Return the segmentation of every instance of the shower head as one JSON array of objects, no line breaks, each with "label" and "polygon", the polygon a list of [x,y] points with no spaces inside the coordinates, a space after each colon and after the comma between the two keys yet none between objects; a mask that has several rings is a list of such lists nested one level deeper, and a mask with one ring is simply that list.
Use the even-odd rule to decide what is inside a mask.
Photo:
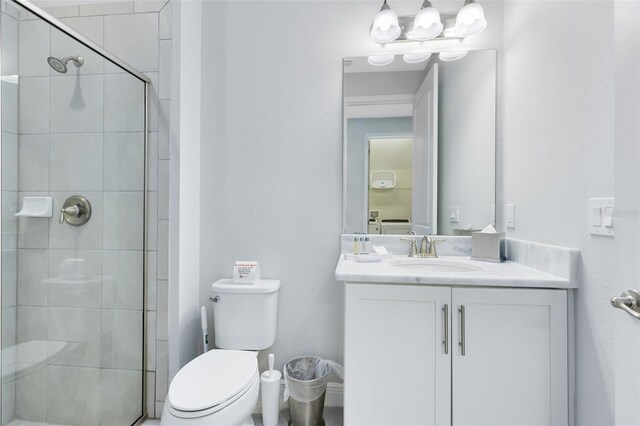
[{"label": "shower head", "polygon": [[80,56],[69,56],[61,58],[53,57],[48,57],[47,61],[51,67],[56,71],[60,73],[66,73],[68,69],[66,64],[70,61],[74,61],[73,62],[76,67],[81,67],[84,63],[84,59]]}]

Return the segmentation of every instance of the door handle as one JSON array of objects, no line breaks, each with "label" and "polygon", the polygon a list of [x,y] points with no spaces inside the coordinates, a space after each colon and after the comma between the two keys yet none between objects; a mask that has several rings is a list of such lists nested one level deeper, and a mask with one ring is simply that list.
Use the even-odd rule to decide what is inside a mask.
[{"label": "door handle", "polygon": [[459,309],[460,317],[461,328],[460,329],[460,340],[459,344],[460,348],[461,356],[465,356],[466,352],[465,331],[465,325],[466,317],[465,306],[461,305]]},{"label": "door handle", "polygon": [[615,308],[621,309],[637,319],[640,319],[640,293],[635,290],[626,290],[620,296],[611,298],[610,301],[611,305]]},{"label": "door handle", "polygon": [[443,310],[444,320],[444,338],[442,342],[444,346],[444,353],[445,355],[449,353],[449,308],[448,304],[444,304],[442,310]]}]

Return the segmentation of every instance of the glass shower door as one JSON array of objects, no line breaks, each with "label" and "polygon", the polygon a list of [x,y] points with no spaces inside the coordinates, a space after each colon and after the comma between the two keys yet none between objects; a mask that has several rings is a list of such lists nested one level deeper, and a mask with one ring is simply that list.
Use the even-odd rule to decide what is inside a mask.
[{"label": "glass shower door", "polygon": [[[144,324],[145,177],[146,139],[145,83],[61,30],[10,1],[2,8],[2,87],[2,151],[2,425],[23,421],[60,425],[130,425],[143,416]],[[85,36],[99,43],[102,29],[98,18],[94,26],[86,28]]]}]

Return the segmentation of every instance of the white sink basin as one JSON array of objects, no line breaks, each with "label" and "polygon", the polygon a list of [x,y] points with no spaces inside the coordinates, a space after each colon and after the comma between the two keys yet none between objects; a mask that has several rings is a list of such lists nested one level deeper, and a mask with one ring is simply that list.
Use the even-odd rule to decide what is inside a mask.
[{"label": "white sink basin", "polygon": [[471,272],[481,270],[481,268],[466,262],[438,259],[407,259],[391,262],[391,265],[399,268],[421,272],[455,273],[460,273]]}]

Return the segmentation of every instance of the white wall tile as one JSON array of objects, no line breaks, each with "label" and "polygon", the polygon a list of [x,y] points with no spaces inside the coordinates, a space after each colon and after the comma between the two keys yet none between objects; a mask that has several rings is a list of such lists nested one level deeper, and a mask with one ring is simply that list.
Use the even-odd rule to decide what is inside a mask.
[{"label": "white wall tile", "polygon": [[100,396],[100,425],[113,425],[113,426],[130,424],[135,419],[142,415],[142,401],[140,397],[142,393],[143,376],[143,372],[139,371],[108,369],[101,369]]},{"label": "white wall tile", "polygon": [[[147,324],[146,325],[146,365],[145,367],[147,371],[155,371],[156,367],[156,312],[150,311],[146,313]],[[151,393],[155,394],[155,388],[151,389]]]},{"label": "white wall tile", "polygon": [[[2,115],[1,120],[3,133],[10,133],[17,134],[19,126],[19,101],[19,85],[3,81],[1,82],[2,94],[1,104],[2,110]],[[30,90],[28,86],[26,90]],[[47,118],[48,116],[48,109],[47,111]]]},{"label": "white wall tile", "polygon": [[2,190],[16,191],[18,188],[18,137],[14,134],[6,132],[2,132],[2,145],[1,149],[2,159]]},{"label": "white wall tile", "polygon": [[156,418],[155,407],[155,372],[146,372],[146,389],[147,393],[145,402],[146,406],[147,413],[149,418]]},{"label": "white wall tile", "polygon": [[164,405],[164,401],[156,401],[155,406],[156,418],[160,418],[162,414]]},{"label": "white wall tile", "polygon": [[171,99],[171,81],[172,59],[172,40],[161,40],[159,43],[159,99]]},{"label": "white wall tile", "polygon": [[16,75],[18,74],[18,42],[19,38],[18,27],[18,21],[6,14],[2,14],[1,37],[2,35],[2,50],[1,54],[2,64],[1,69],[3,74]]},{"label": "white wall tile", "polygon": [[102,368],[114,368],[134,370],[142,370],[142,330],[143,314],[141,310],[136,311],[132,310],[102,310],[102,337],[101,364]]},{"label": "white wall tile", "polygon": [[[155,252],[157,249],[157,214],[158,216],[157,207],[157,192],[148,192],[148,212],[147,235],[147,246],[148,250],[152,250]],[[155,270],[154,275],[155,277]]]},{"label": "white wall tile", "polygon": [[168,0],[134,0],[134,13],[156,12],[160,11],[164,7]]},{"label": "white wall tile", "polygon": [[8,379],[7,381],[2,383],[2,426],[6,425],[15,419],[16,386],[16,382],[12,379]]},{"label": "white wall tile", "polygon": [[[49,220],[45,218],[40,218],[18,217],[18,248],[48,248],[49,240]],[[20,192],[18,195],[18,209],[21,209],[23,202],[25,196],[49,196],[48,192]]]},{"label": "white wall tile", "polygon": [[93,426],[99,424],[100,388],[100,369],[56,366],[49,366],[47,370],[47,389],[46,422],[56,424],[70,424]]},{"label": "white wall tile", "polygon": [[136,78],[128,74],[109,74],[105,76],[105,108],[104,123],[106,132],[139,132],[144,130],[144,84]]},{"label": "white wall tile", "polygon": [[122,2],[103,2],[87,3],[79,5],[79,16],[101,15],[124,14],[128,14],[133,13],[133,1],[124,1]]},{"label": "white wall tile", "polygon": [[[83,191],[82,195],[86,197],[92,208],[92,215],[88,222],[81,226],[72,226],[66,223],[60,225],[57,220],[52,220],[49,230],[49,244],[50,248],[66,249],[83,249],[98,250],[102,248],[103,221],[103,201],[101,192],[95,192]],[[59,211],[65,200],[69,197],[76,194],[75,190],[74,192],[51,192],[54,199],[54,211]]]},{"label": "white wall tile", "polygon": [[158,180],[157,182],[158,174],[158,132],[149,132],[148,159],[148,187],[149,191],[157,191],[158,187]]},{"label": "white wall tile", "polygon": [[43,249],[22,249],[18,251],[18,302],[20,305],[41,306],[46,306],[48,301],[47,287],[43,280],[48,278],[49,271],[48,264],[48,251]]},{"label": "white wall tile", "polygon": [[157,132],[159,128],[159,93],[158,72],[148,72],[144,74],[149,78],[151,82],[149,86],[149,110],[148,114],[149,118],[149,130],[152,132]]},{"label": "white wall tile", "polygon": [[88,75],[72,76],[51,76],[51,133],[87,133],[103,131],[103,91],[104,77],[100,75]]},{"label": "white wall tile", "polygon": [[171,10],[172,6],[171,2],[167,2],[167,4],[162,9],[159,14],[159,39],[172,39],[171,18]]},{"label": "white wall tile", "polygon": [[168,280],[168,243],[169,225],[169,221],[165,220],[158,220],[158,280]]},{"label": "white wall tile", "polygon": [[168,340],[168,317],[167,313],[168,311],[168,281],[160,280],[157,283],[157,309],[156,322],[157,320],[156,329],[156,338],[159,340]]},{"label": "white wall tile", "polygon": [[139,310],[143,309],[143,251],[129,251],[105,250],[103,253],[103,271],[102,308],[128,309]]},{"label": "white wall tile", "polygon": [[[17,322],[16,339],[17,343],[22,343],[34,340],[46,340],[48,335],[47,326],[47,308],[36,306],[17,306]],[[18,362],[34,359],[32,355],[40,356],[44,359],[46,355],[46,347],[41,347],[39,353],[24,354],[18,353]]]},{"label": "white wall tile", "polygon": [[[164,401],[168,390],[168,342],[159,340],[157,343],[157,354],[156,377],[156,401]],[[157,407],[155,412],[158,412]]]},{"label": "white wall tile", "polygon": [[[101,327],[101,309],[69,308],[48,308],[48,340],[52,342],[48,350],[53,364],[76,367],[100,367],[100,354],[101,344],[99,331]],[[66,342],[67,346],[61,351],[53,342]]]},{"label": "white wall tile", "polygon": [[[2,294],[2,308],[8,308],[17,305],[17,250],[13,249],[3,249],[1,254],[2,258],[2,282],[1,286]],[[154,293],[154,309],[155,307],[155,291]],[[14,322],[14,329],[15,327],[15,320]]]},{"label": "white wall tile", "polygon": [[[48,302],[48,306],[53,307],[84,308],[101,308],[102,268],[102,261],[101,250],[66,250],[50,249],[49,253]],[[76,274],[69,266],[69,261],[77,261],[83,260]]]},{"label": "white wall tile", "polygon": [[[105,16],[105,48],[141,72],[158,71],[158,14],[154,13],[145,13],[145,14]],[[135,38],[130,35],[135,33]]]},{"label": "white wall tile", "polygon": [[38,20],[33,21],[22,21],[19,26],[19,32],[20,36],[19,45],[19,72],[21,77],[36,76],[48,76],[50,68],[46,60],[50,55],[50,25],[44,21]]},{"label": "white wall tile", "polygon": [[16,380],[16,415],[19,419],[28,421],[39,422],[45,421],[46,417],[47,375],[47,368],[36,369],[30,374],[22,376]]},{"label": "white wall tile", "polygon": [[146,296],[147,298],[147,310],[152,311],[156,310],[157,276],[157,253],[154,251],[147,251],[147,262],[146,266],[147,270],[146,272],[147,288]]},{"label": "white wall tile", "polygon": [[13,191],[2,191],[2,221],[1,225],[2,232],[1,236],[3,249],[17,249],[17,234],[18,218],[14,216],[14,213],[18,211],[18,207],[17,192]]},{"label": "white wall tile", "polygon": [[[59,30],[52,28],[51,41],[51,54],[56,57],[75,56],[81,56],[84,60],[84,64],[80,67],[76,67],[72,61],[67,64],[68,70],[68,74],[72,75],[81,74],[102,74],[104,71],[104,64],[105,60],[100,55]],[[100,46],[103,46],[103,17],[81,17],[63,19],[62,22],[68,25],[86,37]],[[50,69],[51,75],[58,75],[55,70]]]},{"label": "white wall tile", "polygon": [[132,250],[142,250],[143,246],[143,221],[144,197],[142,192],[104,192],[104,228],[103,245],[105,249]]},{"label": "white wall tile", "polygon": [[75,133],[71,134],[52,134],[50,138],[50,191],[82,191],[101,190],[103,186],[103,135],[99,133]]},{"label": "white wall tile", "polygon": [[[20,134],[37,133],[49,133],[49,110],[50,112],[49,98],[50,82],[48,77],[21,77],[20,82],[18,113],[19,128]],[[9,90],[17,90],[17,86],[3,82],[3,101],[5,96],[5,87]],[[3,112],[5,110],[3,104]],[[7,87],[9,85],[14,87]]]},{"label": "white wall tile", "polygon": [[159,159],[170,159],[170,140],[171,136],[170,117],[170,100],[160,100],[159,105]]},{"label": "white wall tile", "polygon": [[140,191],[144,190],[144,132],[136,133],[106,133],[104,136],[104,189],[114,191]]},{"label": "white wall tile", "polygon": [[34,134],[32,135],[19,135],[20,141],[18,151],[18,166],[12,165],[11,169],[16,170],[19,174],[19,189],[22,191],[49,191],[49,134]]},{"label": "white wall tile", "polygon": [[46,11],[53,16],[59,18],[78,16],[79,10],[78,5],[66,5],[62,6],[58,6],[50,7],[45,8]]},{"label": "white wall tile", "polygon": [[158,219],[169,219],[169,160],[160,160],[158,163]]},{"label": "white wall tile", "polygon": [[[16,342],[17,322],[17,306],[12,306],[10,307],[3,307],[2,312],[2,349],[9,348],[15,346]],[[6,363],[9,361],[5,359],[3,362]]]}]

